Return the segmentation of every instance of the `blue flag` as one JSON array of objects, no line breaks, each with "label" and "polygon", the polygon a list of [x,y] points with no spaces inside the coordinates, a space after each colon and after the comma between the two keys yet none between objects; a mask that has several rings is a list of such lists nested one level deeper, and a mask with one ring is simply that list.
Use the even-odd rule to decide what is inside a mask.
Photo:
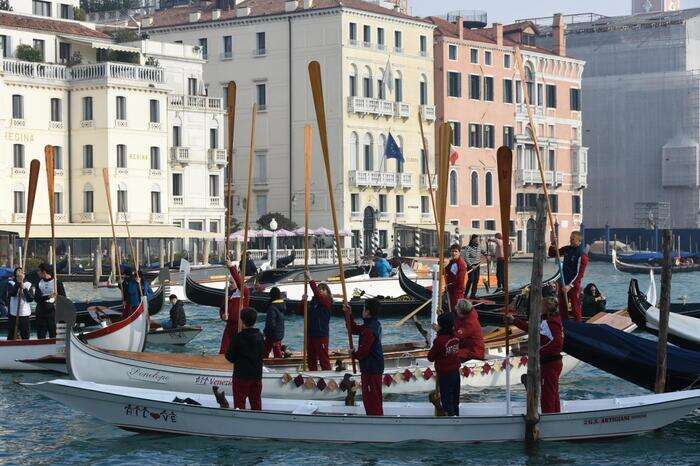
[{"label": "blue flag", "polygon": [[398,145],[396,141],[391,133],[389,133],[388,139],[386,144],[385,153],[384,155],[386,159],[394,158],[401,162],[404,162],[404,157],[401,150]]}]

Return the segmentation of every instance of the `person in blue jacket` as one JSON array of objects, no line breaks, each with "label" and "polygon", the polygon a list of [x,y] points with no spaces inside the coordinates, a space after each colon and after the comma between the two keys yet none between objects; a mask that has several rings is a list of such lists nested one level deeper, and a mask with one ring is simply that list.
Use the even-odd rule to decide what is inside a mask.
[{"label": "person in blue jacket", "polygon": [[[133,273],[128,269],[125,271],[126,275],[122,286],[122,290],[124,295],[124,309],[122,317],[125,318],[129,316],[140,304],[142,294],[149,299],[154,295],[149,283],[143,279],[140,269]],[[142,291],[138,291],[140,287]]]},{"label": "person in blue jacket", "polygon": [[374,266],[378,277],[389,277],[392,272],[392,268],[390,264],[387,259],[387,255],[388,254],[384,253],[380,256],[376,257]]}]

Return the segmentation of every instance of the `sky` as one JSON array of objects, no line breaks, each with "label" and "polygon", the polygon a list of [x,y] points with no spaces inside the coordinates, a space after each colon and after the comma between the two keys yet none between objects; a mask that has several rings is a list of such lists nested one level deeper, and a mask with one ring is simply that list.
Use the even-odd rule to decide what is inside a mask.
[{"label": "sky", "polygon": [[[488,14],[489,23],[496,22],[507,23],[517,19],[552,16],[556,11],[567,14],[578,13],[597,13],[609,16],[629,14],[631,10],[631,0],[487,0],[409,0],[413,14],[417,16],[440,15],[452,10],[485,10]],[[700,0],[681,0],[681,8],[693,8],[700,7]]]}]

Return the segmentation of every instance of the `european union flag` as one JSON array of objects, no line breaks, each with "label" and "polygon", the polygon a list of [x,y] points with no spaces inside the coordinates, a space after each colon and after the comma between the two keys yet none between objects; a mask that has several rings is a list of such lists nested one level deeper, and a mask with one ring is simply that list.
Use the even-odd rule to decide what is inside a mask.
[{"label": "european union flag", "polygon": [[396,141],[391,133],[389,133],[384,155],[386,159],[394,158],[400,161],[400,162],[404,162],[404,157],[401,150],[398,145]]}]

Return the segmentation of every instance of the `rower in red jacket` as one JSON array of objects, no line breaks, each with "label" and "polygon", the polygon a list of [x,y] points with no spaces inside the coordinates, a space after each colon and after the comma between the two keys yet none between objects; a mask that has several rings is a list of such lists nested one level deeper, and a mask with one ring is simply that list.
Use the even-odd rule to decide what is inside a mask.
[{"label": "rower in red jacket", "polygon": [[[317,285],[316,281],[310,280],[309,282],[314,296],[308,304],[308,320],[307,327],[308,331],[307,352],[307,363],[310,371],[317,371],[319,365],[322,370],[331,370],[331,365],[329,355],[329,326],[333,302],[333,298],[330,290],[327,284],[323,283]],[[305,294],[301,299],[308,300]]]},{"label": "rower in red jacket", "polygon": [[[587,251],[582,243],[582,234],[578,231],[573,231],[570,236],[570,244],[559,249],[562,262],[563,285],[564,287],[563,292],[567,293],[568,300],[570,304],[573,316],[569,316],[568,310],[562,309],[562,318],[568,318],[572,317],[577,321],[582,321],[582,289],[581,284],[589,259]],[[550,257],[556,257],[556,248],[552,237],[550,248],[548,252]],[[560,295],[560,297],[562,306],[566,304]]]},{"label": "rower in red jacket", "polygon": [[461,256],[461,251],[459,245],[453,244],[450,249],[452,257],[444,270],[446,285],[446,290],[448,294],[450,306],[450,310],[454,312],[455,307],[457,302],[464,297],[466,278],[467,266],[465,261]]},{"label": "rower in red jacket", "polygon": [[454,332],[454,319],[451,313],[443,313],[438,318],[434,328],[438,333],[427,356],[428,360],[435,363],[435,369],[437,373],[440,398],[443,410],[447,416],[459,416],[460,380],[459,368],[461,364],[459,356],[459,341]]},{"label": "rower in red jacket", "polygon": [[[230,260],[227,264],[232,280],[229,280],[228,315],[226,315],[226,309],[223,304],[220,308],[220,318],[226,322],[225,328],[220,345],[220,354],[225,354],[230,344],[232,337],[238,333],[239,329],[239,310],[249,305],[250,292],[244,285],[243,279],[236,268]],[[240,289],[243,289],[243,302],[240,304],[241,296]]]},{"label": "rower in red jacket", "polygon": [[[542,321],[540,327],[540,351],[541,383],[541,407],[542,413],[557,413],[561,411],[559,393],[559,379],[563,366],[561,353],[563,349],[564,336],[562,323],[558,308],[558,302],[555,297],[543,299],[543,306]],[[528,321],[520,318],[514,319],[510,315],[509,317],[518,328],[526,332],[528,331]]]},{"label": "rower in red jacket", "polygon": [[466,299],[462,299],[457,302],[455,314],[455,333],[459,341],[459,356],[462,362],[475,359],[483,360],[485,356],[485,348],[482,328],[479,319],[478,313],[471,303]]},{"label": "rower in red jacket", "polygon": [[358,348],[352,356],[359,361],[361,376],[361,383],[363,403],[367,415],[383,416],[382,387],[382,378],[384,371],[384,358],[382,344],[382,329],[381,324],[377,318],[380,308],[380,303],[376,298],[366,300],[362,315],[364,321],[363,325],[356,324],[352,316],[349,305],[345,306],[346,318],[350,324],[351,333],[359,335]]}]

